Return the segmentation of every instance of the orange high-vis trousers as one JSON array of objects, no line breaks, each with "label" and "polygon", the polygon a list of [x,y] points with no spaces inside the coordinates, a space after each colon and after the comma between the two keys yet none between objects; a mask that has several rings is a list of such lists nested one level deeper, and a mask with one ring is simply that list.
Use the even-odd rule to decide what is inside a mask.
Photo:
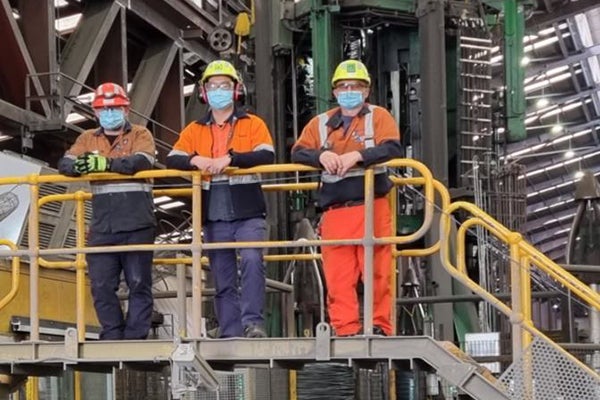
[{"label": "orange high-vis trousers", "polygon": [[[331,324],[338,336],[354,335],[360,332],[362,327],[359,316],[359,306],[357,292],[357,286],[359,279],[363,280],[364,268],[364,246],[346,246],[321,246],[324,273],[327,287],[328,309]],[[374,247],[373,325],[378,326],[388,335],[392,335],[391,314],[391,293],[392,249],[391,245],[378,245]],[[323,240],[344,239],[358,239],[364,237],[364,205],[336,208],[324,212],[321,224],[321,236]],[[375,237],[392,236],[390,205],[387,198],[375,199],[374,206],[375,211],[374,226]]]}]

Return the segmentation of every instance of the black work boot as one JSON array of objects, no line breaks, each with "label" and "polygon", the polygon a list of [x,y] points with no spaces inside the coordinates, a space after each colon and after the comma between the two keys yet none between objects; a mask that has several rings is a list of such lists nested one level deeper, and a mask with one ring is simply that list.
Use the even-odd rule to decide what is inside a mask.
[{"label": "black work boot", "polygon": [[261,324],[251,324],[247,326],[246,326],[244,330],[244,337],[249,338],[266,338],[267,336],[266,332],[264,328]]}]

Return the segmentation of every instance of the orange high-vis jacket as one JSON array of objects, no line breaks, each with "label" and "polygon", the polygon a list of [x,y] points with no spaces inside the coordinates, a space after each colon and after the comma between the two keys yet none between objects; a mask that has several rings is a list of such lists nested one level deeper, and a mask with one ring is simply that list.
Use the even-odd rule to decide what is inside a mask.
[{"label": "orange high-vis jacket", "polygon": [[[214,122],[210,113],[202,119],[192,122],[182,131],[178,140],[169,154],[166,161],[167,167],[182,170],[190,170],[195,168],[190,163],[191,158],[197,155],[212,158],[216,158],[214,150],[215,141],[213,135],[219,132],[227,131],[227,149],[231,159],[231,167],[248,168],[260,165],[269,164],[274,161],[274,149],[272,139],[268,129],[263,120],[257,116],[236,108],[228,122],[230,129],[212,129]],[[258,174],[233,176],[223,175],[212,176],[203,174],[202,212],[203,220],[209,207],[210,197],[210,183],[229,184],[236,219],[241,219],[264,216],[266,212],[266,207],[260,183],[261,179]]]},{"label": "orange high-vis jacket", "polygon": [[[401,156],[400,133],[396,122],[391,114],[384,108],[377,106],[365,104],[361,111],[353,118],[345,130],[340,108],[335,108],[315,117],[305,126],[300,137],[292,149],[292,161],[316,167],[322,168],[318,157],[325,151],[331,151],[337,154],[342,154],[354,151],[360,151],[364,161],[357,167],[368,167],[372,165],[382,163]],[[324,172],[319,195],[319,205],[324,208],[341,203],[364,200],[364,176],[358,171],[350,171],[345,178],[326,177]],[[375,197],[381,197],[388,193],[391,187],[391,183],[386,174],[376,174],[375,183]]]}]

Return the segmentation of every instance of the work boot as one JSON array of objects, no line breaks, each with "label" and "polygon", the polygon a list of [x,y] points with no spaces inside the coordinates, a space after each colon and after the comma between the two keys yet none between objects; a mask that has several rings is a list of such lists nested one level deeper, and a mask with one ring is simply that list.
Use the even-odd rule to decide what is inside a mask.
[{"label": "work boot", "polygon": [[259,324],[253,324],[246,326],[244,330],[244,336],[247,338],[264,338],[268,337],[263,326]]},{"label": "work boot", "polygon": [[378,325],[374,325],[373,328],[373,335],[382,336],[387,336],[387,335],[383,329],[379,326]]}]

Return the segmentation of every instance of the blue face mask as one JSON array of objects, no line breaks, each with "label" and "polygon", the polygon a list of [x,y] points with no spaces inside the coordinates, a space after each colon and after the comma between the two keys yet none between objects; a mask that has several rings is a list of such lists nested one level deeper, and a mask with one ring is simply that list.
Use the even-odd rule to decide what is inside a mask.
[{"label": "blue face mask", "polygon": [[363,104],[364,100],[363,97],[363,93],[360,91],[342,91],[337,94],[337,101],[340,106],[345,109],[353,109],[358,107]]},{"label": "blue face mask", "polygon": [[216,89],[214,90],[207,91],[207,96],[208,102],[212,109],[221,110],[226,108],[230,106],[233,102],[233,90]]},{"label": "blue face mask", "polygon": [[125,112],[121,109],[115,108],[109,108],[100,110],[99,115],[99,122],[102,128],[106,130],[115,130],[123,126],[126,120],[125,116]]}]

